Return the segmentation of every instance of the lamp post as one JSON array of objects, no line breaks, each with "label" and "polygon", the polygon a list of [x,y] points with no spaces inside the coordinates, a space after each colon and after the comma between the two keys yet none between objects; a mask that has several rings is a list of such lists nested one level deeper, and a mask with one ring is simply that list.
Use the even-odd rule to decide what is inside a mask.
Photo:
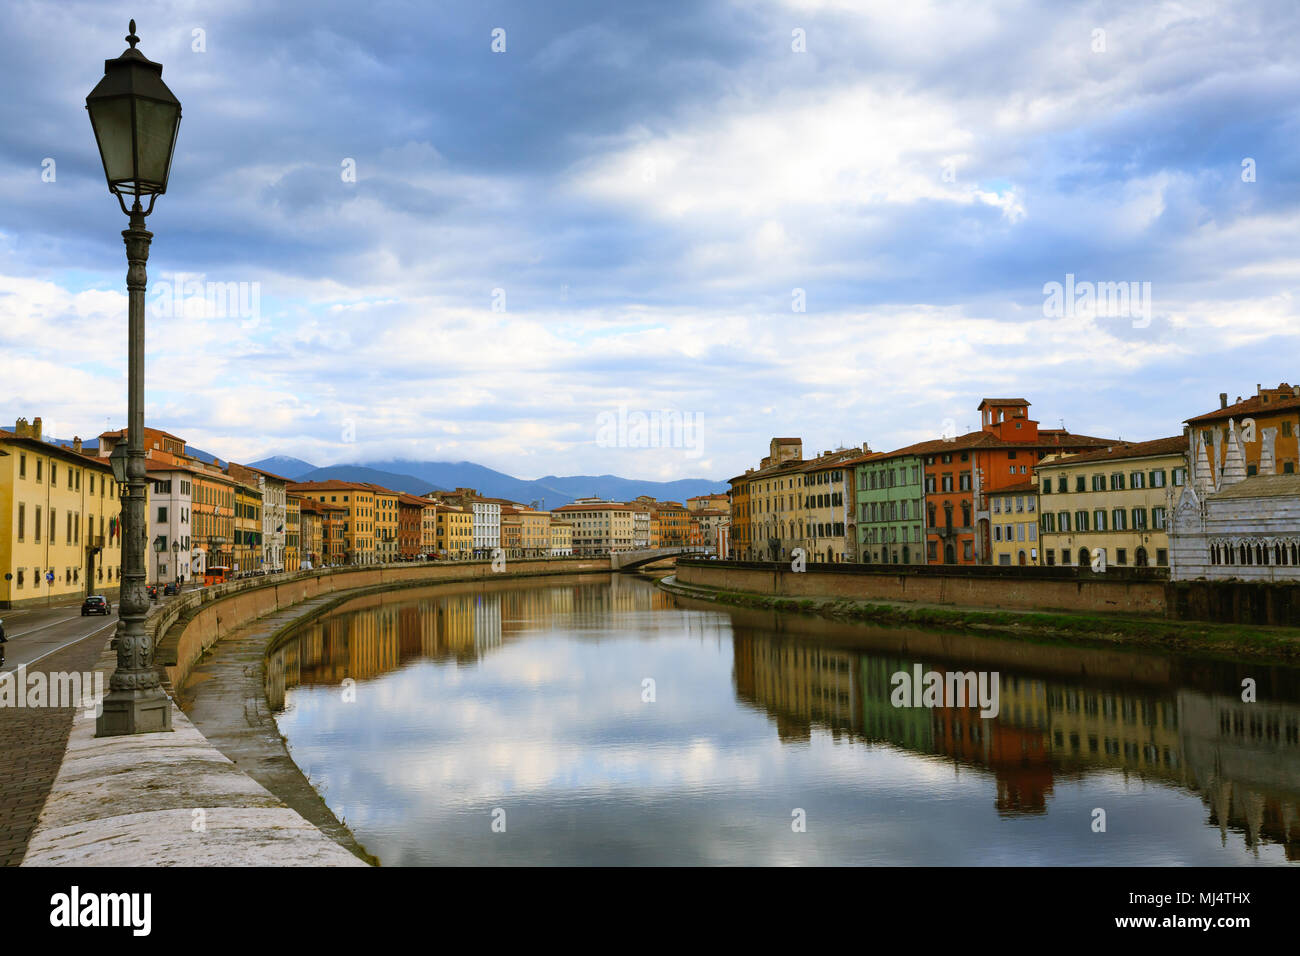
[{"label": "lamp post", "polygon": [[[165,193],[181,114],[180,104],[161,80],[162,65],[148,60],[136,47],[135,21],[129,21],[128,48],[117,59],[105,61],[103,77],[85,101],[109,186],[130,222],[123,234],[128,259],[128,420],[124,476],[127,491],[123,513],[122,564],[116,665],[97,725],[97,737],[171,731],[171,703],[161,687],[154,665],[154,647],[144,628],[148,607],[145,558],[146,535],[144,437],[144,370],[146,265],[152,234],[145,229],[145,217],[151,213],[157,196]],[[148,208],[142,208],[141,197],[148,196]],[[123,196],[134,197],[129,210]]]},{"label": "lamp post", "polygon": [[172,546],[174,557],[173,563],[174,569],[174,582],[179,585],[179,557],[180,545],[179,540],[174,540]]}]

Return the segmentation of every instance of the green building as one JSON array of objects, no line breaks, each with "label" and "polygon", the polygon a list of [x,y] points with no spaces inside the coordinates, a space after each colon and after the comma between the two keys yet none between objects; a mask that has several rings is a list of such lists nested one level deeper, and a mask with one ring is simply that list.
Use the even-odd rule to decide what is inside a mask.
[{"label": "green building", "polygon": [[880,453],[863,458],[855,467],[855,510],[858,560],[863,563],[924,564],[926,532],[924,476],[924,464],[921,456],[912,454]]}]

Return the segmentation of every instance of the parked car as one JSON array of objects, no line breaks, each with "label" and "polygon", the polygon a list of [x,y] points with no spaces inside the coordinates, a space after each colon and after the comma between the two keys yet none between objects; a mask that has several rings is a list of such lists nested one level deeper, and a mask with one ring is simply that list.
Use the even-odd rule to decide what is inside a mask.
[{"label": "parked car", "polygon": [[104,596],[93,595],[87,597],[83,602],[81,610],[82,617],[93,614],[111,615],[112,611],[110,603]]},{"label": "parked car", "polygon": [[180,585],[176,582],[172,582],[165,585],[163,592],[163,594],[167,596],[179,594],[181,590]]}]

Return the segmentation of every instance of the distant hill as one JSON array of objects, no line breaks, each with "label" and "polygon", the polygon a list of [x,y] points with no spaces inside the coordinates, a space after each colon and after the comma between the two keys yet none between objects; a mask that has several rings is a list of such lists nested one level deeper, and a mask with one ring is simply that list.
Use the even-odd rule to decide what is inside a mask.
[{"label": "distant hill", "polygon": [[247,466],[270,472],[297,481],[301,475],[316,470],[317,466],[296,458],[285,456],[275,456],[251,463]]},{"label": "distant hill", "polygon": [[400,474],[358,465],[336,465],[312,470],[297,477],[296,481],[317,481],[336,480],[373,483],[395,491],[401,491],[418,496],[422,496],[433,491],[447,490],[407,474]]},{"label": "distant hill", "polygon": [[657,499],[684,502],[688,497],[727,491],[728,483],[706,479],[686,479],[662,482],[624,478],[612,475],[592,476],[549,476],[535,480],[520,479],[472,462],[437,462],[394,459],[318,468],[297,458],[274,456],[250,464],[256,467],[300,481],[336,479],[369,482],[419,495],[435,490],[453,490],[459,487],[469,487],[488,497],[499,497],[527,504],[536,501],[548,509],[570,503],[577,497],[591,497],[627,501],[641,495],[651,495]]}]

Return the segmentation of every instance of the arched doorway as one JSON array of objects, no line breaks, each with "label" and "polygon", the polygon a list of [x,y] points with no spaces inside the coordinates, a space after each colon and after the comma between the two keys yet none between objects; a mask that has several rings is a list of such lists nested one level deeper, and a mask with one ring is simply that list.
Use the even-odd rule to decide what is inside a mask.
[{"label": "arched doorway", "polygon": [[950,543],[945,545],[945,564],[956,564],[955,551],[955,547]]},{"label": "arched doorway", "polygon": [[1145,547],[1138,547],[1135,554],[1135,566],[1140,567],[1148,567],[1148,553]]},{"label": "arched doorway", "polygon": [[1020,550],[1018,553],[1018,564],[1021,566],[1026,566],[1027,562],[1027,556],[1025,550]]},{"label": "arched doorway", "polygon": [[1080,567],[1091,567],[1091,558],[1090,553],[1087,548],[1080,548],[1078,554],[1078,559]]}]

